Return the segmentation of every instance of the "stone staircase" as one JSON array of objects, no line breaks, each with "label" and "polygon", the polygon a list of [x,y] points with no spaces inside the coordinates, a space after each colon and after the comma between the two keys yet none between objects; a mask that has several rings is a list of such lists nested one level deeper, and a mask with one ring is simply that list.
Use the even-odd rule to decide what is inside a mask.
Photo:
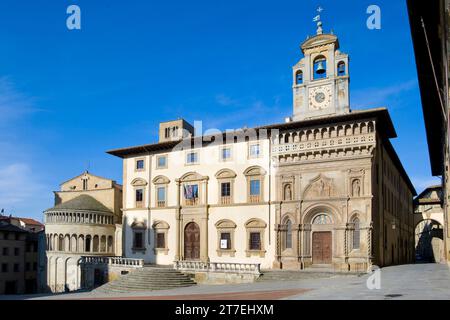
[{"label": "stone staircase", "polygon": [[262,270],[260,276],[257,280],[257,282],[272,281],[296,281],[310,279],[330,278],[338,276],[354,276],[360,274],[346,272],[344,273],[340,272],[336,272],[330,268],[329,270],[320,268],[309,268],[311,269],[300,270],[302,271],[282,270]]},{"label": "stone staircase", "polygon": [[147,291],[169,289],[192,286],[196,284],[189,276],[171,268],[164,267],[144,266],[143,268],[133,271],[128,274],[122,276],[118,279],[107,283],[93,290],[93,292],[108,293],[115,293]]}]

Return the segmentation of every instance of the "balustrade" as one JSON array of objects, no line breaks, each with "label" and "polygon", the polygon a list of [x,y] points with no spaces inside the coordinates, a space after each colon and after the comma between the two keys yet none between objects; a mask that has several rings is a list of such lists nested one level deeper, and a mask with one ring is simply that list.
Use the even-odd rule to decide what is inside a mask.
[{"label": "balustrade", "polygon": [[174,264],[174,268],[180,271],[203,272],[214,272],[237,273],[242,273],[253,274],[260,275],[260,264],[248,263],[237,263],[215,262],[186,261],[176,261]]},{"label": "balustrade", "polygon": [[78,213],[72,212],[47,212],[45,215],[45,219],[46,223],[59,223],[68,224],[72,223],[83,224],[113,224],[114,222],[112,216],[107,215],[99,213]]},{"label": "balustrade", "polygon": [[118,266],[136,268],[140,268],[144,266],[144,260],[142,259],[137,259],[118,257],[104,257],[86,256],[82,256],[80,262],[82,264],[104,264],[112,266]]}]

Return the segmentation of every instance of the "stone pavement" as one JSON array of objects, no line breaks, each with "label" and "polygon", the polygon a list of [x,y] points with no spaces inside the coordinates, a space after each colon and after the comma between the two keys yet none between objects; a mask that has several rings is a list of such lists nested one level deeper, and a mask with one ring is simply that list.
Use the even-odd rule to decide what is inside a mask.
[{"label": "stone pavement", "polygon": [[178,300],[199,300],[206,299],[215,300],[219,299],[230,300],[270,300],[274,299],[315,300],[328,300],[332,299],[345,300],[358,300],[373,299],[377,300],[396,299],[422,299],[433,300],[450,299],[450,267],[445,264],[417,264],[413,265],[405,265],[381,268],[381,290],[368,290],[366,282],[370,275],[359,276],[355,275],[337,275],[330,277],[301,279],[297,281],[269,281],[235,285],[197,285],[193,287],[134,293],[128,293],[108,294],[96,292],[87,292],[41,296],[0,296],[1,299],[115,299],[161,300],[165,299]]}]

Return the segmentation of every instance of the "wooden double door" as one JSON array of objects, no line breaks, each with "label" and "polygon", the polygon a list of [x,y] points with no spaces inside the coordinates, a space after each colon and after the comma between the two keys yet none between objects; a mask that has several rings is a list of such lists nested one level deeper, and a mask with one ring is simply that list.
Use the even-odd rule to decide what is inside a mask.
[{"label": "wooden double door", "polygon": [[332,232],[313,232],[312,247],[312,254],[313,264],[332,264]]},{"label": "wooden double door", "polygon": [[187,224],[184,231],[184,260],[200,260],[200,227],[194,222],[190,222],[192,223]]}]

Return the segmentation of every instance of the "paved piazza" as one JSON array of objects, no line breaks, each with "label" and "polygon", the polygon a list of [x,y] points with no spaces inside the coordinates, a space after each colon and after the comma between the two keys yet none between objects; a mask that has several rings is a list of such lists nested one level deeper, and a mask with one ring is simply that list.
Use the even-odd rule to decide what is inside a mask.
[{"label": "paved piazza", "polygon": [[305,274],[305,279],[296,281],[275,281],[259,282],[251,284],[229,285],[199,285],[191,287],[149,292],[113,294],[108,295],[92,292],[61,294],[46,296],[0,296],[0,299],[100,299],[171,300],[260,300],[284,299],[301,300],[324,300],[337,299],[344,300],[367,299],[377,300],[396,299],[426,299],[431,300],[450,299],[450,267],[445,264],[417,264],[388,267],[381,269],[381,290],[369,290],[366,285],[368,275],[361,276],[349,275],[334,275],[330,277],[314,277],[314,274]]}]

